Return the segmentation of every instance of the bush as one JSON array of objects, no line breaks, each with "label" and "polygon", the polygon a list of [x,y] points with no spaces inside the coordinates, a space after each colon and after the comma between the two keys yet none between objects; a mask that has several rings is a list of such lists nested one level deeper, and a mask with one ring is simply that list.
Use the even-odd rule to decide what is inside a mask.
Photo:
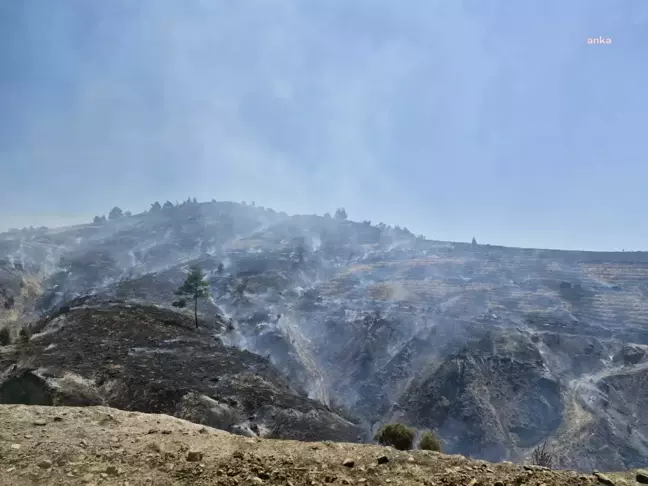
[{"label": "bush", "polygon": [[442,447],[440,439],[431,431],[425,431],[422,435],[419,442],[419,449],[423,450],[427,450],[441,452],[441,447]]},{"label": "bush", "polygon": [[6,346],[10,344],[11,344],[12,339],[11,334],[9,329],[5,327],[5,328],[0,329],[0,346]]},{"label": "bush", "polygon": [[554,461],[554,455],[548,447],[546,441],[542,444],[537,446],[533,451],[531,457],[532,464],[549,468],[551,468]]},{"label": "bush", "polygon": [[374,439],[380,443],[378,444],[391,446],[399,450],[412,450],[415,434],[414,430],[402,424],[396,423],[384,425],[376,434]]}]

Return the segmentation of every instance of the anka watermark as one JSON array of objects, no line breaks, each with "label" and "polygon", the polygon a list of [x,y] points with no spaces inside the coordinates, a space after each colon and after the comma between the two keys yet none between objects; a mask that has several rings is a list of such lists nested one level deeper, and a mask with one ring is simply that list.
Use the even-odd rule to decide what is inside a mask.
[{"label": "anka watermark", "polygon": [[611,44],[613,40],[609,37],[597,36],[599,37],[588,37],[587,39],[587,43],[588,45],[601,44]]}]

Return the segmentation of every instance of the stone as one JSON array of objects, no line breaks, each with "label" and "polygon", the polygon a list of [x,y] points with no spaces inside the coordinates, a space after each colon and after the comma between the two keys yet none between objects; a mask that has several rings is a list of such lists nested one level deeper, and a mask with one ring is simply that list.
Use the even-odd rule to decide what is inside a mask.
[{"label": "stone", "polygon": [[252,479],[251,477],[251,483],[254,484],[263,484],[263,480],[261,478],[257,477],[253,477]]},{"label": "stone", "polygon": [[355,463],[352,459],[348,458],[347,458],[343,461],[343,465],[350,468],[354,467]]},{"label": "stone", "polygon": [[503,482],[498,480],[498,481],[495,482],[493,486],[505,486]]},{"label": "stone", "polygon": [[646,471],[637,471],[635,481],[641,484],[648,484],[648,472]]},{"label": "stone", "polygon": [[380,464],[384,464],[389,462],[389,459],[386,455],[382,455],[377,458],[377,463]]},{"label": "stone", "polygon": [[153,442],[149,444],[148,448],[153,451],[158,453],[162,453],[163,451],[162,445],[159,443],[157,442]]},{"label": "stone", "polygon": [[38,465],[41,469],[47,469],[51,468],[53,464],[52,461],[46,459],[39,462]]},{"label": "stone", "polygon": [[203,453],[199,451],[191,450],[187,453],[186,459],[190,462],[198,462],[202,460],[203,458]]},{"label": "stone", "polygon": [[476,478],[472,478],[468,484],[467,486],[475,486],[477,484],[478,480]]},{"label": "stone", "polygon": [[117,467],[113,465],[110,465],[106,467],[105,473],[109,474],[107,475],[115,476],[119,474],[119,471]]},{"label": "stone", "polygon": [[16,443],[10,445],[11,449],[17,450],[21,448],[21,445]]},{"label": "stone", "polygon": [[48,423],[46,421],[42,419],[38,419],[33,422],[33,425],[38,426],[44,426]]},{"label": "stone", "polygon": [[598,472],[594,472],[594,476],[598,479],[599,482],[608,486],[615,486],[615,482],[610,479],[609,477],[602,473]]}]

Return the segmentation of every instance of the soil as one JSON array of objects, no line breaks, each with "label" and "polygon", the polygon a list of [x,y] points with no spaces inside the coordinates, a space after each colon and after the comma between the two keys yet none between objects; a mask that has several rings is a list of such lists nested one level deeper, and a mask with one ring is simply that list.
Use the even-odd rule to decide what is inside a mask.
[{"label": "soil", "polygon": [[0,405],[0,485],[7,485],[178,485],[319,485],[330,484],[460,486],[565,486],[607,484],[636,484],[632,473],[602,476],[565,471],[551,471],[536,467],[471,460],[459,455],[446,455],[429,451],[398,451],[384,446],[326,442],[304,442],[242,437],[165,415],[123,411],[106,407],[59,407],[12,405]]}]

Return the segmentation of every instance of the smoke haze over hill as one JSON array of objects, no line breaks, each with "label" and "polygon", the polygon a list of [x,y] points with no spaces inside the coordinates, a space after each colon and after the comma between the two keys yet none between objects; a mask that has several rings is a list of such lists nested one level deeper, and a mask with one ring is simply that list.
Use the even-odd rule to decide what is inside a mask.
[{"label": "smoke haze over hill", "polygon": [[[248,201],[293,213],[324,213],[342,205],[356,218],[398,224],[440,240],[469,241],[473,235],[480,241],[514,246],[612,250],[645,248],[646,228],[634,222],[644,220],[643,182],[648,174],[643,158],[648,148],[642,133],[648,102],[646,65],[648,5],[639,0],[621,3],[600,1],[452,2],[416,0],[400,6],[388,1],[324,2],[263,0],[259,2],[75,1],[24,0],[0,6],[0,228],[46,224],[52,226],[85,221],[115,204],[140,212],[154,199],[184,200],[189,195],[210,199]],[[586,38],[601,35],[611,37],[612,45],[587,46]]]}]

